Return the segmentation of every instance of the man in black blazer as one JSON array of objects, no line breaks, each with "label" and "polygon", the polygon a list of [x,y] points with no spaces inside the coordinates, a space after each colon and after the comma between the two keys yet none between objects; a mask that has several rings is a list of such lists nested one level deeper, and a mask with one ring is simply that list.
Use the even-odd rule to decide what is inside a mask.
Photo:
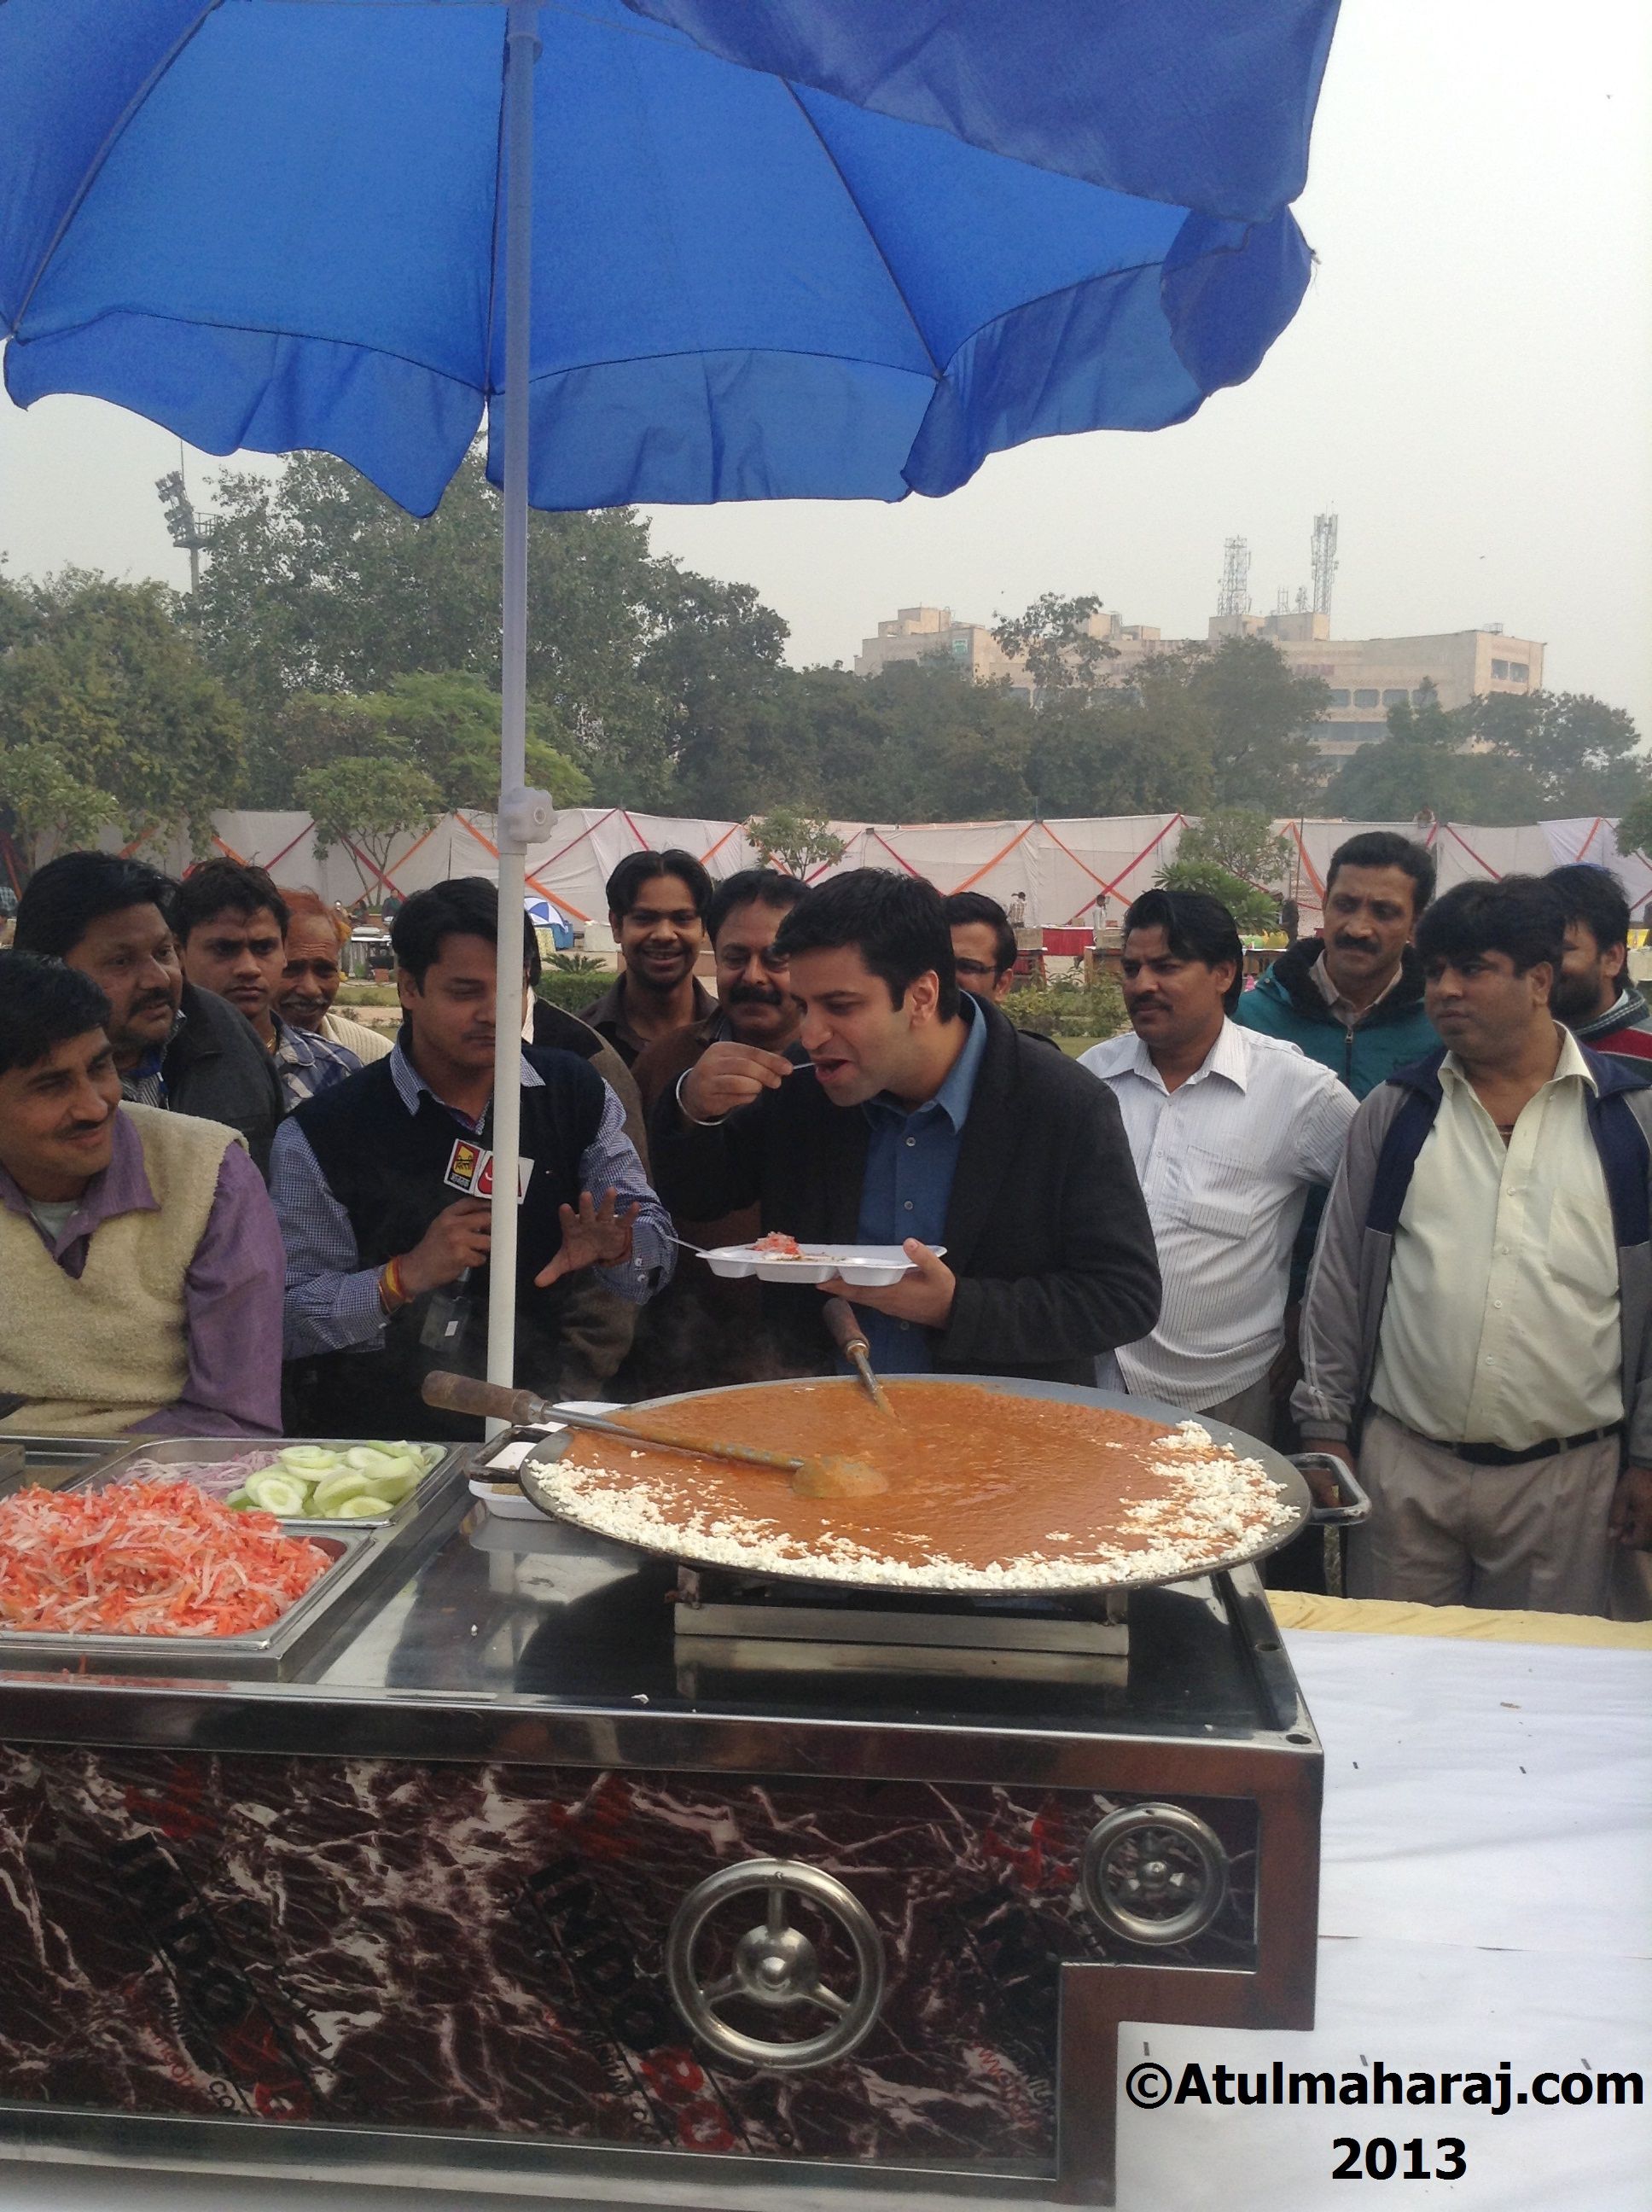
[{"label": "man in black blazer", "polygon": [[[959,994],[944,901],[918,878],[860,869],[821,885],[787,915],[774,943],[790,961],[790,988],[801,1005],[806,1066],[733,1042],[715,1042],[658,1103],[650,1132],[657,1188],[674,1213],[707,1219],[756,1202],[765,1231],[786,1231],[805,1243],[903,1244],[914,1270],[887,1291],[823,1286],[850,1298],[869,1334],[875,1364],[891,1372],[975,1372],[1080,1383],[1092,1381],[1096,1355],[1145,1334],[1158,1315],[1159,1280],[1153,1237],[1113,1096],[1071,1061],[1018,1033],[993,1006]],[[816,1291],[765,1287],[765,1311],[785,1370],[818,1372],[831,1364]]]}]

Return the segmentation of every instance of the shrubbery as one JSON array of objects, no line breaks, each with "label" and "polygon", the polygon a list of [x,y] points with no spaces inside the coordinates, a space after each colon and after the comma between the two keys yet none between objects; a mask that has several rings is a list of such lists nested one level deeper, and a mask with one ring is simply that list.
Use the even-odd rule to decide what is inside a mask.
[{"label": "shrubbery", "polygon": [[1099,970],[1091,982],[1079,977],[1024,985],[1011,991],[1003,1004],[1005,1015],[1018,1027],[1048,1036],[1106,1039],[1120,1032],[1127,1024],[1122,997],[1117,982],[1109,971]]}]

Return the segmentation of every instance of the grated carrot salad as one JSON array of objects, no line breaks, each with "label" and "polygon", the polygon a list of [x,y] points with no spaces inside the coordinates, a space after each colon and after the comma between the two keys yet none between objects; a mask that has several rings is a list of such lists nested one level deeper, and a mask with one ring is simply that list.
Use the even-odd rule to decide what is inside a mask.
[{"label": "grated carrot salad", "polygon": [[328,1553],[313,1541],[284,1534],[276,1516],[259,1511],[233,1511],[187,1481],[131,1484],[94,1492],[58,1493],[32,1486],[0,1501],[0,1626],[15,1631],[167,1636],[231,1636],[264,1629],[276,1620],[332,1564]]}]

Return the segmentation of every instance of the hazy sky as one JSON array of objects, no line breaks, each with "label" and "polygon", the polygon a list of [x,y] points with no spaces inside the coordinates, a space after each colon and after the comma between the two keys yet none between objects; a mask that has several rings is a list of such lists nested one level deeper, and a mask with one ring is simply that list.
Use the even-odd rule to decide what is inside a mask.
[{"label": "hazy sky", "polygon": [[[1547,642],[1549,686],[1591,691],[1629,708],[1652,738],[1652,11],[1640,0],[1345,0],[1316,122],[1310,183],[1297,212],[1320,263],[1303,309],[1248,386],[1215,396],[1191,423],[1149,436],[1106,433],[1048,441],[991,459],[973,483],[945,501],[654,510],[654,545],[700,568],[751,582],[791,624],[793,659],[845,660],[898,604],[938,603],[977,621],[1020,608],[1044,589],[1088,592],[1169,635],[1203,635],[1229,534],[1249,538],[1253,608],[1270,611],[1278,585],[1306,582],[1312,515],[1332,504],[1341,517],[1333,629],[1341,636],[1441,631],[1491,623]],[[167,544],[152,480],[176,463],[176,443],[155,428],[96,402],[46,400],[25,415],[0,398],[0,548],[15,574],[74,563],[185,582],[185,562]],[[216,464],[202,456],[190,465],[197,486]]]}]

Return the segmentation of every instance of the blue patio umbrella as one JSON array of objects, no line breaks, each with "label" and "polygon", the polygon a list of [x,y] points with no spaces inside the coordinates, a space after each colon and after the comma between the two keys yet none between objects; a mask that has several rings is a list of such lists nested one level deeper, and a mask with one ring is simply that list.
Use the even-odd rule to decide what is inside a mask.
[{"label": "blue patio umbrella", "polygon": [[[524,851],[544,815],[524,793],[526,507],[949,492],[995,451],[1056,432],[1163,427],[1252,373],[1301,300],[1310,258],[1291,214],[1336,0],[794,0],[765,8],[679,0],[0,0],[0,331],[14,400],[73,391],[117,401],[213,453],[317,447],[343,457],[413,513],[430,512],[487,415],[490,471],[505,490],[500,898],[503,943],[522,908]],[[496,1176],[489,1371],[509,1379],[516,1222],[508,1171]],[[515,1022],[501,963],[496,1148],[516,1150]]]}]

